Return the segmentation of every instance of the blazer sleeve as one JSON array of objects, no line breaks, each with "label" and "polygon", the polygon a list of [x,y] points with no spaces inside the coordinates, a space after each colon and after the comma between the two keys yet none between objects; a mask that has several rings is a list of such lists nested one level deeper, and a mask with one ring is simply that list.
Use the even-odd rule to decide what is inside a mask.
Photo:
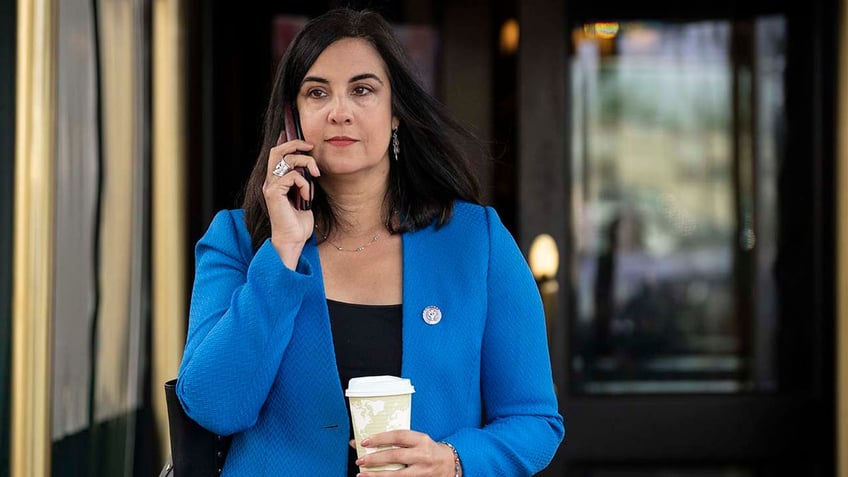
[{"label": "blazer sleeve", "polygon": [[445,439],[453,444],[461,458],[464,476],[514,476],[533,475],[548,465],[564,436],[563,418],[559,413],[553,382],[545,328],[544,313],[539,293],[526,261],[517,245],[492,208],[487,208],[490,243],[487,279],[488,297],[487,316],[481,352],[481,381],[485,423],[481,429],[463,429]]},{"label": "blazer sleeve", "polygon": [[253,255],[249,245],[250,238],[241,222],[244,218],[229,211],[222,211],[216,215],[206,233],[196,246],[196,269],[190,307],[187,340],[177,382],[177,394],[187,414],[202,426],[219,434],[228,435],[244,430],[255,423],[271,387],[292,334],[295,317],[300,309],[307,289],[318,284],[310,263],[302,256],[296,270],[292,271],[285,266],[268,239]]}]

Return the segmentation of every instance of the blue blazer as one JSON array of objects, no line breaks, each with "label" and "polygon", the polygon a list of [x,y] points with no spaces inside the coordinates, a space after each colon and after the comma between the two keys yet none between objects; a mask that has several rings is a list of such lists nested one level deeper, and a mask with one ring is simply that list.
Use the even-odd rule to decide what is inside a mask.
[{"label": "blue blazer", "polygon": [[[535,474],[549,463],[565,433],[553,386],[541,299],[524,257],[493,209],[457,202],[452,220],[442,228],[431,227],[403,235],[403,271],[402,376],[410,379],[416,390],[412,398],[411,428],[455,445],[466,476],[519,476]],[[295,272],[285,267],[268,239],[254,254],[241,210],[219,212],[196,248],[196,275],[192,294],[187,342],[179,374],[177,393],[187,414],[206,428],[223,435],[235,434],[223,476],[298,475],[345,476],[349,435],[348,413],[336,364],[317,245],[314,237],[306,244]],[[443,316],[437,324],[427,324],[422,315],[428,306],[437,306]]]}]

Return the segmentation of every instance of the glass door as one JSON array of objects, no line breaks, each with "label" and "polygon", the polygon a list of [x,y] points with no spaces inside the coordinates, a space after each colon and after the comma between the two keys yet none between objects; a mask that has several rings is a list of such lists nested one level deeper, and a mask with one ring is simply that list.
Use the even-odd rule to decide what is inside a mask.
[{"label": "glass door", "polygon": [[561,304],[563,343],[558,391],[567,429],[566,441],[548,475],[613,476],[729,476],[833,475],[832,329],[834,324],[833,225],[833,124],[835,39],[831,25],[836,3],[789,5],[780,2],[764,7],[757,2],[684,5],[669,9],[657,2],[615,2],[566,2],[565,119],[566,131],[562,214],[566,217]]},{"label": "glass door", "polygon": [[573,327],[571,369],[575,391],[586,395],[771,392],[779,388],[775,350],[778,337],[776,260],[779,216],[777,189],[784,120],[786,18],[775,15],[739,21],[728,20],[591,22],[580,25],[571,32],[575,49],[570,63],[572,110],[571,188],[576,306]]}]

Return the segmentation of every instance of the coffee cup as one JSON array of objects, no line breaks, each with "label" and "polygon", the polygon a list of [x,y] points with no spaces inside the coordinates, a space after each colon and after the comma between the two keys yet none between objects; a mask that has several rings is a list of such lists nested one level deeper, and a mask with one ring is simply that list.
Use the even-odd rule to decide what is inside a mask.
[{"label": "coffee cup", "polygon": [[[411,412],[411,396],[415,391],[409,379],[385,375],[354,378],[350,380],[345,395],[348,396],[357,454],[360,458],[368,454],[388,449],[393,446],[365,448],[361,446],[361,441],[372,435],[383,432],[402,429],[410,430]],[[404,468],[404,464],[390,464],[376,467],[360,467],[360,471],[396,470]]]}]

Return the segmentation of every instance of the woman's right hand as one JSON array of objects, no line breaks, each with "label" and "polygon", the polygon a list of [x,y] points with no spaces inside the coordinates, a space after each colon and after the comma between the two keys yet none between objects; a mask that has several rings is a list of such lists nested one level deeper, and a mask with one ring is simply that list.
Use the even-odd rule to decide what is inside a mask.
[{"label": "woman's right hand", "polygon": [[[295,171],[295,167],[306,167],[314,178],[321,175],[314,157],[298,153],[312,151],[313,145],[301,140],[292,140],[273,147],[269,154],[267,172],[263,192],[271,225],[271,241],[286,266],[292,270],[296,268],[303,246],[314,231],[314,217],[311,210],[302,211],[297,209],[289,199],[287,194],[294,186],[304,200],[313,200],[310,196],[312,190],[305,178],[299,173]],[[281,177],[275,176],[273,172],[282,159],[292,169]]]}]

